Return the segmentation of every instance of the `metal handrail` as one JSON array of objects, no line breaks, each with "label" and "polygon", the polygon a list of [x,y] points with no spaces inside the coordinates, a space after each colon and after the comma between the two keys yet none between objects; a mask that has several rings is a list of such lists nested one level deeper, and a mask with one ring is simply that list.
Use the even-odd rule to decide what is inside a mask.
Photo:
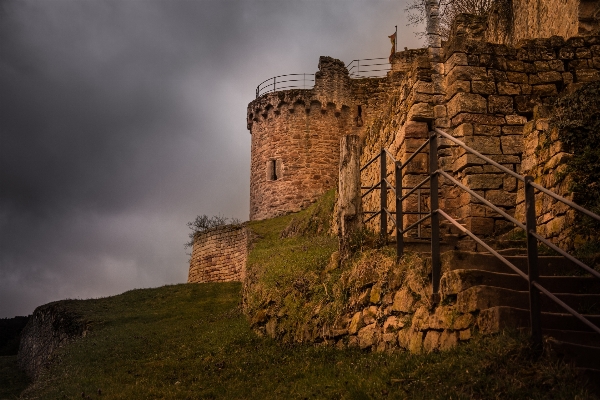
[{"label": "metal handrail", "polygon": [[443,176],[449,180],[453,183],[458,186],[477,199],[482,203],[488,206],[516,225],[523,230],[527,230],[524,224],[514,218],[484,198],[461,183],[443,170],[439,170],[435,173],[437,173]]},{"label": "metal handrail", "polygon": [[374,157],[362,167],[361,166],[360,172],[362,172],[364,170],[371,164],[378,159],[381,155],[379,152],[375,157]]},{"label": "metal handrail", "polygon": [[568,200],[536,183],[530,182],[531,186],[550,196],[579,211],[596,220],[600,221],[600,216],[580,206],[573,202]]},{"label": "metal handrail", "polygon": [[[256,88],[256,98],[257,98],[266,93],[273,92],[279,90],[284,90],[294,88],[298,88],[307,89],[307,84],[309,82],[311,89],[315,81],[314,74],[299,73],[297,74],[284,74],[269,78],[260,83]],[[277,84],[283,84],[290,82],[303,82],[302,85],[298,84],[293,84],[285,86],[277,86]],[[278,80],[278,78],[293,77],[297,77],[302,75],[303,79],[294,79]]]},{"label": "metal handrail", "polygon": [[524,279],[529,280],[528,276],[522,271],[517,267],[501,255],[474,234],[459,223],[442,210],[439,209],[434,212],[438,213],[460,230],[462,232],[466,234],[487,250]]},{"label": "metal handrail", "polygon": [[[388,58],[382,57],[381,58],[359,59],[353,60],[345,66],[348,70],[350,77],[357,78],[373,78],[382,77],[382,76],[373,74],[371,73],[380,72],[386,72],[391,70],[391,65],[389,62]],[[372,67],[381,67],[386,65],[386,68],[369,68]],[[386,60],[386,62],[377,62],[381,60]],[[364,64],[365,61],[369,63]],[[373,60],[376,63],[372,63]],[[361,67],[364,69],[361,71]]]},{"label": "metal handrail", "polygon": [[[379,187],[381,195],[380,211],[373,214],[365,223],[380,215],[381,219],[380,229],[382,238],[387,238],[387,218],[394,222],[397,238],[397,250],[399,258],[403,251],[403,234],[431,218],[432,272],[433,301],[438,303],[441,274],[439,234],[439,216],[444,218],[506,265],[518,275],[529,282],[531,326],[533,340],[537,345],[542,346],[540,294],[541,292],[595,332],[600,333],[600,328],[555,296],[539,282],[538,261],[538,242],[543,243],[586,271],[596,278],[600,278],[600,273],[569,254],[536,232],[537,218],[535,211],[535,189],[554,198],[596,220],[600,221],[600,216],[533,182],[533,177],[523,176],[505,167],[468,146],[463,142],[436,128],[429,137],[404,163],[400,164],[387,149],[382,149],[363,169],[380,157],[380,182],[369,190]],[[441,176],[475,198],[479,202],[495,211],[507,220],[525,231],[527,235],[528,272],[525,273],[465,227],[438,207],[438,181]],[[522,223],[438,167],[438,136],[447,139],[491,165],[525,183],[526,224]],[[403,230],[403,217],[402,202],[429,181],[430,183],[430,212],[417,214],[426,215]],[[402,170],[429,145],[429,172],[424,180],[412,188],[406,194],[402,193],[408,188],[402,187]],[[396,185],[395,189],[387,179],[388,175],[386,165],[387,156],[394,160]],[[396,205],[395,218],[387,207],[387,190],[394,191]],[[405,214],[415,214],[413,211]]]},{"label": "metal handrail", "polygon": [[424,148],[430,144],[431,138],[428,138],[418,149],[414,151],[412,155],[403,163],[398,167],[401,169],[402,169],[412,161],[416,155],[420,153]]}]

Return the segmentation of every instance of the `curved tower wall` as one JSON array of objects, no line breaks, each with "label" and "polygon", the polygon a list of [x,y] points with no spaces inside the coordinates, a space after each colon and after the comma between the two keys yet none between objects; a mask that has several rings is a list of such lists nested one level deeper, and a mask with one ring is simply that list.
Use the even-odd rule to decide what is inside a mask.
[{"label": "curved tower wall", "polygon": [[259,220],[301,210],[314,201],[327,190],[335,186],[338,174],[339,152],[339,140],[342,135],[352,133],[355,118],[350,93],[350,81],[347,70],[342,62],[328,57],[320,57],[319,70],[315,75],[315,88],[307,90],[296,89],[270,93],[262,96],[249,104],[247,124],[252,136],[251,149],[250,220]]}]

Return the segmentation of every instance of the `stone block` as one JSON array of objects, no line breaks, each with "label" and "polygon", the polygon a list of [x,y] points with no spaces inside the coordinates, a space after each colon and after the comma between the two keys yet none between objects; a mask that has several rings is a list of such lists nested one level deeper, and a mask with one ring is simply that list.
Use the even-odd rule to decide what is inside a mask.
[{"label": "stone block", "polygon": [[493,114],[512,114],[514,110],[513,105],[513,98],[509,96],[504,96],[490,95],[488,98],[488,111]]},{"label": "stone block", "polygon": [[349,334],[352,335],[356,334],[364,325],[364,323],[362,319],[362,312],[356,312],[350,321],[348,329]]},{"label": "stone block", "polygon": [[519,113],[533,113],[533,110],[536,103],[532,100],[530,96],[516,96],[514,100],[515,102],[515,110]]},{"label": "stone block", "polygon": [[394,311],[409,313],[414,311],[413,307],[416,301],[414,297],[408,287],[404,287],[395,293],[392,309]]},{"label": "stone block", "polygon": [[460,113],[487,113],[487,103],[485,99],[481,96],[476,94],[464,93],[458,93],[447,103],[448,116],[452,118],[453,117]]},{"label": "stone block", "polygon": [[457,65],[449,71],[446,77],[446,85],[450,85],[458,80],[470,81],[477,80],[489,80],[487,73],[486,67],[464,66],[459,66]]},{"label": "stone block", "polygon": [[436,118],[445,118],[447,115],[446,106],[442,105],[435,105],[433,109],[435,119]]},{"label": "stone block", "polygon": [[358,333],[358,344],[361,349],[365,349],[369,348],[378,343],[380,334],[377,327],[375,323],[368,325],[361,329]]},{"label": "stone block", "polygon": [[471,217],[466,220],[466,228],[470,231],[476,235],[480,235],[489,236],[493,234],[494,226],[494,222],[493,218],[475,217]]},{"label": "stone block", "polygon": [[471,81],[458,80],[453,83],[447,87],[445,99],[448,100],[458,93],[469,93],[471,90]]},{"label": "stone block", "polygon": [[433,106],[428,103],[418,103],[413,105],[410,109],[408,113],[407,120],[410,121],[428,121],[434,119]]},{"label": "stone block", "polygon": [[431,82],[419,81],[413,86],[414,91],[418,93],[433,94],[435,93],[434,86],[435,85]]},{"label": "stone block", "polygon": [[506,118],[506,123],[509,125],[523,125],[527,122],[527,118],[519,115],[508,115],[504,118]]},{"label": "stone block", "polygon": [[458,138],[466,136],[472,136],[474,131],[473,128],[473,124],[469,124],[465,123],[467,124],[462,124],[455,128],[453,134],[453,136]]},{"label": "stone block", "polygon": [[574,58],[575,58],[575,51],[573,48],[569,47],[564,47],[560,49],[558,53],[558,57],[563,60],[570,60]]},{"label": "stone block", "polygon": [[439,340],[439,350],[443,351],[448,350],[452,348],[457,345],[458,339],[458,332],[450,331],[446,330],[442,332],[442,333]]},{"label": "stone block", "polygon": [[419,354],[422,352],[423,348],[423,332],[415,330],[411,330],[409,338],[408,350],[413,354]]},{"label": "stone block", "polygon": [[466,329],[459,332],[459,340],[462,341],[466,341],[470,339],[471,337],[471,331],[470,329]]},{"label": "stone block", "polygon": [[562,82],[563,78],[561,73],[556,71],[549,71],[547,72],[541,72],[537,74],[537,78],[538,77],[540,82],[545,83]]},{"label": "stone block", "polygon": [[391,333],[395,332],[404,327],[404,322],[399,318],[395,316],[392,316],[388,317],[383,326],[383,330],[384,334],[387,333]]},{"label": "stone block", "polygon": [[495,82],[491,81],[473,81],[471,84],[472,89],[472,93],[479,94],[487,95],[496,93],[496,86]]},{"label": "stone block", "polygon": [[575,57],[579,59],[588,59],[592,57],[592,54],[590,49],[588,48],[577,48],[575,52]]},{"label": "stone block", "polygon": [[458,158],[452,165],[454,171],[460,171],[465,168],[485,164],[485,162],[480,158],[474,155],[470,154],[464,154]]},{"label": "stone block", "polygon": [[[486,125],[503,125],[507,122],[503,116],[498,116],[485,114],[461,113],[452,118],[452,123],[455,127],[463,123],[470,123]],[[533,109],[533,105],[531,108]]]},{"label": "stone block", "polygon": [[512,207],[516,205],[516,193],[508,193],[502,190],[490,190],[485,193],[485,198],[493,204],[497,206]]},{"label": "stone block", "polygon": [[503,180],[502,175],[498,174],[479,174],[477,175],[468,175],[462,179],[462,183],[469,187],[471,189],[498,189],[502,186]]},{"label": "stone block", "polygon": [[500,82],[497,84],[498,94],[503,95],[520,95],[522,92],[521,87],[519,84],[507,82]]},{"label": "stone block", "polygon": [[517,190],[517,179],[513,177],[507,176],[506,175],[503,179],[503,187],[502,185],[503,190],[510,192]]},{"label": "stone block", "polygon": [[507,60],[507,69],[511,71],[521,72],[525,72],[525,67],[523,61],[515,60]]},{"label": "stone block", "polygon": [[367,325],[374,324],[377,320],[377,316],[378,308],[375,306],[371,306],[362,311],[362,320],[366,326]]},{"label": "stone block", "polygon": [[533,94],[539,96],[543,97],[550,96],[557,96],[558,92],[555,84],[544,84],[540,85],[537,85],[533,86]]},{"label": "stone block", "polygon": [[441,334],[439,332],[435,331],[428,331],[425,336],[425,338],[423,341],[423,350],[428,353],[432,352],[438,349],[439,347],[439,342]]},{"label": "stone block", "polygon": [[[501,154],[500,143],[500,138],[492,136],[473,136],[471,137],[465,137],[464,141],[466,145],[481,153],[485,155],[496,155]],[[462,152],[466,151],[461,149],[458,151]]]},{"label": "stone block", "polygon": [[522,136],[516,135],[512,135],[504,136],[504,134],[501,138],[501,149],[503,154],[522,154],[523,150],[523,141]]},{"label": "stone block", "polygon": [[481,136],[499,136],[501,133],[501,127],[497,125],[491,125],[473,124],[474,135]]},{"label": "stone block", "polygon": [[429,130],[427,123],[423,122],[411,121],[407,121],[404,125],[401,131],[401,135],[403,133],[405,138],[427,138]]},{"label": "stone block", "polygon": [[592,69],[583,69],[579,70],[575,70],[575,77],[577,82],[592,82],[599,81],[600,79],[600,71]]},{"label": "stone block", "polygon": [[449,72],[456,66],[467,66],[468,64],[467,54],[463,53],[454,53],[447,59],[444,66],[444,70],[448,72]]}]

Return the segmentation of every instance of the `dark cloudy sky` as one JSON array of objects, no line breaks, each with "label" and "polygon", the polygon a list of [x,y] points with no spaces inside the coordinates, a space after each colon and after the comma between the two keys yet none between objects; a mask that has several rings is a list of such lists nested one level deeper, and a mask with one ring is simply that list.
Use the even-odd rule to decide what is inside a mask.
[{"label": "dark cloudy sky", "polygon": [[411,27],[406,27],[406,2],[397,0],[163,0],[72,0],[0,1],[0,317],[30,314],[37,305],[65,298],[86,298],[112,295],[130,289],[186,282],[188,258],[183,247],[189,233],[185,223],[199,214],[220,214],[247,220],[249,207],[250,136],[245,125],[246,106],[253,98],[256,85],[268,77],[285,73],[316,72],[319,55],[333,56],[347,62],[357,58],[386,57],[390,47],[388,37],[398,24],[400,47],[420,47]]}]

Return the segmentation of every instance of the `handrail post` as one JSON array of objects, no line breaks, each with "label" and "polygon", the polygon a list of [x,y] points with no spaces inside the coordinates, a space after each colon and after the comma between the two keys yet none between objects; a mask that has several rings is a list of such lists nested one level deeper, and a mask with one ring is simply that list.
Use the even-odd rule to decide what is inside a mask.
[{"label": "handrail post", "polygon": [[530,315],[532,340],[535,348],[539,351],[542,349],[541,313],[540,296],[540,292],[532,283],[539,280],[538,257],[538,246],[537,239],[531,234],[536,232],[535,190],[531,183],[534,177],[525,176],[525,196],[526,218],[527,240],[528,271],[529,283]]},{"label": "handrail post", "polygon": [[384,148],[382,147],[380,157],[380,168],[381,180],[380,185],[381,185],[380,208],[381,212],[380,217],[380,236],[383,243],[387,245],[387,211],[386,213],[387,205],[387,187],[386,178],[387,174],[386,153]]},{"label": "handrail post", "polygon": [[396,230],[397,252],[397,259],[400,259],[402,257],[404,249],[403,234],[402,235],[403,227],[403,215],[402,202],[400,199],[403,193],[402,184],[402,171],[400,168],[400,162],[396,162],[394,167],[395,169],[395,180],[396,194],[395,198],[396,216]]},{"label": "handrail post", "polygon": [[433,304],[438,304],[440,300],[439,288],[441,275],[440,254],[440,241],[439,218],[438,210],[439,206],[438,191],[438,142],[437,133],[430,131],[429,167],[430,179],[430,192],[431,238],[431,252],[432,274],[432,297],[431,299]]}]

